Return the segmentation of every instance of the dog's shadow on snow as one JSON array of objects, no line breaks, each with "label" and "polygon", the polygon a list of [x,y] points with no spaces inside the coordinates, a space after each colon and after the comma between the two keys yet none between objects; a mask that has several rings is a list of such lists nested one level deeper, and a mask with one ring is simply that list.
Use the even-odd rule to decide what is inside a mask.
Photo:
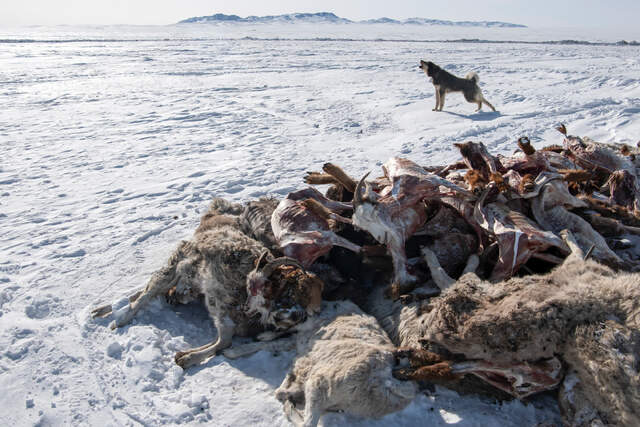
[{"label": "dog's shadow on snow", "polygon": [[498,111],[493,112],[489,112],[481,111],[466,115],[449,111],[441,111],[444,113],[458,117],[469,119],[473,121],[489,121],[493,120],[502,116],[502,114]]}]

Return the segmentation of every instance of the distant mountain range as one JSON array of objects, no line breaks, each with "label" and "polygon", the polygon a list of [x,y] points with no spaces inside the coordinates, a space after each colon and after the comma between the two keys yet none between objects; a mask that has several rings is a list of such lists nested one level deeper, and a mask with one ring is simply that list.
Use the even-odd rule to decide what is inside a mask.
[{"label": "distant mountain range", "polygon": [[272,23],[276,22],[289,23],[327,23],[350,24],[356,23],[367,24],[385,24],[408,25],[436,25],[453,26],[476,27],[495,27],[526,28],[525,25],[496,21],[454,21],[420,18],[411,18],[403,20],[397,20],[386,17],[361,21],[354,21],[344,18],[339,17],[332,13],[328,12],[320,12],[318,13],[297,13],[281,15],[259,16],[249,16],[244,18],[236,15],[227,15],[218,13],[213,15],[188,18],[179,22],[180,24],[187,23],[216,23],[220,22],[241,23]]}]

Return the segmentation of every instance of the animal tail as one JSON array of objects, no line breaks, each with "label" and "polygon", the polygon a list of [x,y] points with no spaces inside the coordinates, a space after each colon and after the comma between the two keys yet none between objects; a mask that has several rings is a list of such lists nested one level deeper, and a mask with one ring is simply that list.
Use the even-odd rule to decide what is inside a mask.
[{"label": "animal tail", "polygon": [[474,72],[469,72],[465,77],[465,79],[471,80],[475,82],[476,84],[479,82],[479,78],[478,74]]}]

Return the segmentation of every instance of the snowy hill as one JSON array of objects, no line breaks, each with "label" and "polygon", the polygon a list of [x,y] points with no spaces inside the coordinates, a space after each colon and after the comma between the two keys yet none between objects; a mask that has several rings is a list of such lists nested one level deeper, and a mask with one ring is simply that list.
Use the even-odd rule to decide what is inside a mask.
[{"label": "snowy hill", "polygon": [[233,22],[256,23],[271,23],[275,22],[294,23],[302,22],[323,23],[353,23],[354,21],[339,17],[332,13],[324,12],[318,13],[298,13],[279,15],[257,16],[250,16],[243,18],[236,15],[215,14],[210,16],[194,17],[180,21],[179,23],[191,23],[214,22]]},{"label": "snowy hill", "polygon": [[178,23],[205,23],[228,22],[257,23],[271,23],[275,22],[294,23],[304,22],[321,23],[332,23],[351,24],[355,23],[374,24],[419,25],[439,25],[473,27],[496,27],[525,28],[525,25],[516,24],[496,21],[452,21],[422,18],[415,17],[404,20],[397,20],[385,17],[361,21],[354,21],[341,17],[329,12],[320,12],[318,13],[297,13],[280,15],[258,16],[249,16],[245,18],[235,15],[227,15],[218,13],[209,16],[193,17],[181,21]]}]

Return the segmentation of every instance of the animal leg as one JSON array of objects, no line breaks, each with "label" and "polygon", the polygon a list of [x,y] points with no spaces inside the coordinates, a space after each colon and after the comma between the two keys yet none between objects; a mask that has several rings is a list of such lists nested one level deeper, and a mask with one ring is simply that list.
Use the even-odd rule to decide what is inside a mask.
[{"label": "animal leg", "polygon": [[339,167],[331,163],[325,163],[323,166],[323,171],[335,178],[346,190],[353,193],[357,184],[355,180],[349,176]]},{"label": "animal leg", "polygon": [[445,102],[445,98],[446,92],[444,89],[440,89],[440,104],[439,111],[442,111],[444,107]]},{"label": "animal leg", "polygon": [[329,242],[333,245],[343,247],[357,253],[361,251],[362,247],[340,236],[339,236],[332,232],[322,232],[325,237],[328,237]]},{"label": "animal leg", "polygon": [[322,204],[314,199],[311,198],[303,200],[302,203],[305,207],[318,215],[326,219],[331,219],[335,221],[344,223],[351,224],[351,220],[347,218],[341,216],[333,212],[327,208]]},{"label": "animal leg", "polygon": [[443,291],[448,288],[455,284],[456,280],[452,279],[445,271],[441,266],[434,252],[426,247],[422,249],[422,253],[426,262],[431,273],[432,278],[438,287]]},{"label": "animal leg", "polygon": [[417,278],[409,273],[407,269],[407,260],[404,245],[404,240],[396,241],[398,240],[392,237],[387,244],[388,249],[392,257],[392,259],[394,274],[393,282],[391,286],[391,298],[394,300],[398,299],[401,295],[409,292],[414,289]]},{"label": "animal leg", "polygon": [[302,427],[316,427],[322,415],[322,411],[325,406],[323,395],[323,390],[322,385],[316,383],[315,381],[311,380],[305,384],[305,404]]},{"label": "animal leg", "polygon": [[[102,318],[106,317],[112,313],[112,304],[108,304],[99,307],[92,310],[91,315],[94,318],[98,317]],[[128,297],[130,303],[135,302],[140,296],[143,293],[144,289],[140,289],[133,294]]]},{"label": "animal leg", "polygon": [[471,254],[468,259],[465,267],[462,273],[462,275],[469,273],[475,273],[479,265],[479,258],[477,254]]},{"label": "animal leg", "polygon": [[494,113],[496,110],[492,104],[490,103],[483,97],[482,99],[482,103],[486,104],[489,108],[491,108]]},{"label": "animal leg", "polygon": [[[184,254],[189,250],[189,242],[183,240],[178,247],[169,258],[167,265],[153,273],[144,289],[129,297],[129,304],[115,313],[114,320],[110,325],[111,330],[123,326],[130,322],[139,310],[147,304],[152,299],[160,295],[166,294],[170,289],[178,283],[179,279],[177,272],[177,265],[188,257]],[[108,314],[109,310],[103,306],[93,311],[96,315]]]},{"label": "animal leg", "polygon": [[475,111],[477,112],[481,110],[482,106],[482,102],[480,101],[481,102],[477,102],[478,107],[477,108]]},{"label": "animal leg", "polygon": [[112,330],[130,323],[140,309],[149,303],[155,297],[166,294],[172,287],[176,285],[179,279],[176,275],[175,265],[171,265],[163,268],[153,274],[146,287],[136,299],[125,308],[118,312],[110,326]]},{"label": "animal leg", "polygon": [[279,339],[272,341],[259,341],[231,347],[224,350],[222,352],[224,356],[230,359],[236,359],[242,357],[246,357],[263,350],[272,352],[287,351],[293,350],[295,347],[295,343],[293,337],[287,337],[285,338]]},{"label": "animal leg", "polygon": [[231,346],[234,333],[235,323],[228,317],[221,318],[217,317],[214,317],[214,323],[218,332],[218,339],[215,341],[200,347],[181,352],[176,353],[175,358],[175,362],[184,369],[197,364],[217,354],[217,352]]},{"label": "animal leg", "polygon": [[312,199],[318,202],[331,211],[336,212],[350,211],[353,210],[353,205],[350,203],[339,202],[334,200],[331,200],[324,196],[318,191],[311,188],[309,189],[298,192],[298,197],[296,200]]},{"label": "animal leg", "polygon": [[315,185],[334,184],[338,183],[336,179],[332,176],[326,173],[314,172],[308,171],[304,178],[304,182],[308,184]]},{"label": "animal leg", "polygon": [[438,88],[436,86],[435,92],[436,102],[436,106],[431,110],[434,111],[438,111],[440,104],[440,93]]},{"label": "animal leg", "polygon": [[571,253],[570,252],[570,256],[574,256],[580,259],[584,259],[584,253],[578,244],[572,232],[566,229],[565,229],[560,232],[561,236],[569,248]]},{"label": "animal leg", "polygon": [[299,426],[303,424],[303,420],[302,415],[295,407],[294,403],[290,400],[286,400],[283,405],[283,409],[288,420],[295,426]]},{"label": "animal leg", "polygon": [[426,366],[422,366],[417,368],[401,368],[393,371],[393,375],[396,379],[403,380],[429,381],[433,381],[437,382],[442,381],[451,381],[456,379],[459,377],[453,373],[451,367],[452,363],[449,361],[444,361]]}]

